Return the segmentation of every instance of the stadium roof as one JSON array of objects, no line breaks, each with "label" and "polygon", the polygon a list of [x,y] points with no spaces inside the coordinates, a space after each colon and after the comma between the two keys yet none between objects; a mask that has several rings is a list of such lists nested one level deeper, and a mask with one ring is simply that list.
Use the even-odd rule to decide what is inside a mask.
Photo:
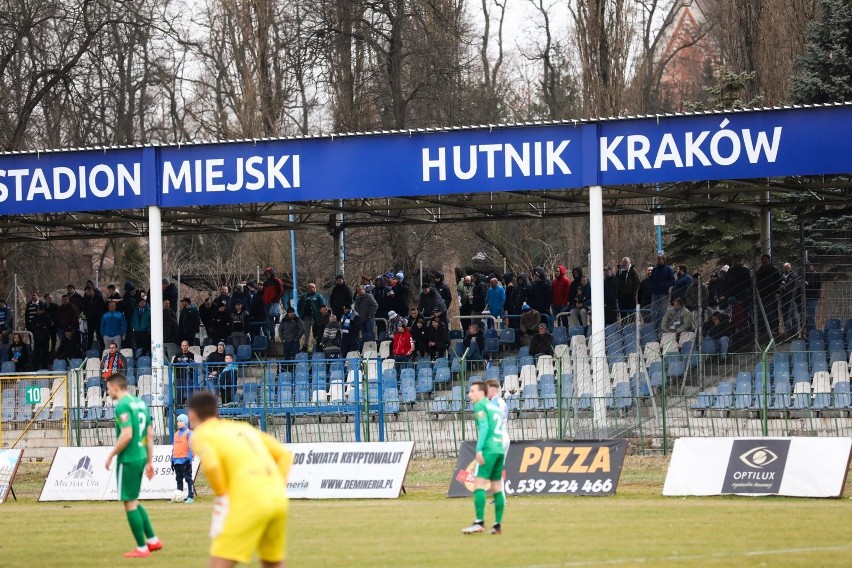
[{"label": "stadium roof", "polygon": [[[383,189],[383,197],[370,196],[368,179],[359,181],[364,198],[351,193],[334,199],[327,194],[312,200],[310,191],[299,192],[299,199],[270,202],[217,204],[189,203],[162,206],[162,231],[164,235],[270,231],[292,229],[329,232],[335,229],[335,215],[344,213],[343,227],[366,227],[397,224],[426,224],[589,216],[588,188],[574,180],[571,187],[507,189],[505,185],[489,192],[488,180],[479,180],[471,192],[457,191],[418,192],[401,181],[398,195],[391,186]],[[764,198],[769,191],[772,207],[793,209],[810,206],[849,205],[852,201],[852,152],[845,139],[838,140],[838,154],[822,176],[819,162],[805,170],[810,175],[767,175],[763,177],[719,176],[704,181],[693,173],[685,177],[690,181],[653,181],[653,175],[639,183],[606,183],[605,174],[596,173],[603,190],[604,215],[650,215],[655,213],[690,212],[725,209],[758,213],[765,207]],[[808,156],[808,136],[821,141],[822,130],[838,122],[838,128],[850,124],[852,103],[734,111],[673,114],[562,121],[546,121],[509,124],[295,137],[289,138],[101,148],[52,150],[0,154],[0,174],[7,168],[6,162],[21,156],[38,159],[67,152],[110,152],[137,149],[203,150],[260,143],[285,143],[304,148],[307,141],[370,140],[397,145],[413,137],[437,133],[473,135],[486,140],[497,131],[514,135],[557,127],[596,127],[598,134],[615,127],[608,140],[622,139],[621,131],[640,125],[645,133],[656,124],[680,124],[679,120],[693,118],[713,119],[714,134],[741,114],[759,120],[768,112],[782,112],[797,120],[785,125],[785,135],[803,145],[794,154],[803,161],[822,159],[819,153]],[[26,203],[0,209],[24,213],[0,215],[0,241],[15,242],[104,237],[143,237],[148,235],[148,215],[146,207],[93,211],[58,211],[26,214]],[[800,118],[802,112],[817,112],[824,119],[813,124]],[[669,161],[664,139],[656,158]],[[603,153],[595,138],[590,145],[597,153]],[[707,153],[710,143],[709,134],[703,148]],[[580,139],[568,148],[579,147]],[[407,166],[420,169],[420,163]],[[717,126],[720,116],[727,117]],[[509,157],[505,166],[509,174]],[[161,170],[156,181],[164,177]]]}]

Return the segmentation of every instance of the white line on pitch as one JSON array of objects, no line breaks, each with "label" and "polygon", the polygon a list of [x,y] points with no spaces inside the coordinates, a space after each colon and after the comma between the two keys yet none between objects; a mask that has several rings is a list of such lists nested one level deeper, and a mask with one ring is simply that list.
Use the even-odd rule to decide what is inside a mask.
[{"label": "white line on pitch", "polygon": [[563,568],[592,566],[667,562],[674,562],[742,557],[750,557],[802,553],[813,553],[852,550],[852,544],[843,546],[811,547],[735,552],[726,552],[701,555],[677,555],[658,557],[646,557],[572,561],[556,564],[529,565],[522,568]]}]

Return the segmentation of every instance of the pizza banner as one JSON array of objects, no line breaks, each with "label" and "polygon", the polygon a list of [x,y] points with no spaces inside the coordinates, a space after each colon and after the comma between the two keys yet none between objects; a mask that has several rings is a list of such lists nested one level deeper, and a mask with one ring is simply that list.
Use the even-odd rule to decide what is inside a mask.
[{"label": "pizza banner", "polygon": [[[558,440],[512,442],[507,453],[504,474],[504,487],[506,495],[615,495],[627,448],[627,439],[603,440],[562,441]],[[448,492],[449,497],[470,497],[474,489],[476,442],[468,441],[461,444],[457,461]]]}]

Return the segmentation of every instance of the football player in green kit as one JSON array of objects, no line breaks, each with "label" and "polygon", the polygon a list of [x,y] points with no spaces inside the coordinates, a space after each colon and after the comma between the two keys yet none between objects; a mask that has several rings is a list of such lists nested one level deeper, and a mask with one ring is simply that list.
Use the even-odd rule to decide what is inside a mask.
[{"label": "football player in green kit", "polygon": [[154,469],[152,465],[153,447],[152,427],[148,406],[140,399],[128,393],[125,376],[113,373],[107,380],[107,393],[115,403],[115,420],[117,441],[110,453],[105,465],[108,470],[117,455],[117,487],[120,499],[124,505],[126,516],[137,545],[135,549],[124,554],[124,558],[142,558],[150,556],[151,552],[163,549],[163,544],[155,535],[146,511],[138,501],[143,474],[150,479],[154,477]]},{"label": "football player in green kit", "polygon": [[503,421],[500,409],[488,400],[486,383],[476,382],[470,385],[469,397],[473,405],[473,411],[478,434],[477,446],[474,499],[476,518],[472,525],[462,530],[463,534],[472,534],[484,532],[484,516],[486,505],[486,489],[489,484],[493,492],[496,518],[490,534],[501,534],[501,525],[505,502],[505,498],[502,491],[502,475],[505,457],[503,443]]}]

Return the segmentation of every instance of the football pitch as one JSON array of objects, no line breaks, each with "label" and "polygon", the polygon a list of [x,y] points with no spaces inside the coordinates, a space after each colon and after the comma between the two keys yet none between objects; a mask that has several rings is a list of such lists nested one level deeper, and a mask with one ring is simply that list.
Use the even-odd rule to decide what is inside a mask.
[{"label": "football pitch", "polygon": [[[849,566],[852,549],[848,528],[852,523],[852,503],[848,496],[838,500],[727,497],[713,498],[664,498],[660,496],[667,462],[664,458],[627,457],[617,497],[512,497],[507,503],[503,534],[463,536],[459,531],[473,519],[472,499],[449,499],[444,497],[453,466],[452,460],[413,460],[406,481],[407,495],[392,501],[291,501],[288,553],[288,567],[414,567],[481,566],[491,568],[549,568],[579,566]],[[47,466],[43,464],[23,464],[15,488],[19,501],[0,505],[0,564],[4,567],[109,567],[126,564],[191,567],[206,565],[211,498],[199,478],[201,499],[192,505],[159,502],[146,504],[156,531],[166,545],[150,559],[124,560],[121,555],[132,548],[132,539],[119,503],[36,503]],[[488,506],[486,523],[493,521],[493,506]]]}]

